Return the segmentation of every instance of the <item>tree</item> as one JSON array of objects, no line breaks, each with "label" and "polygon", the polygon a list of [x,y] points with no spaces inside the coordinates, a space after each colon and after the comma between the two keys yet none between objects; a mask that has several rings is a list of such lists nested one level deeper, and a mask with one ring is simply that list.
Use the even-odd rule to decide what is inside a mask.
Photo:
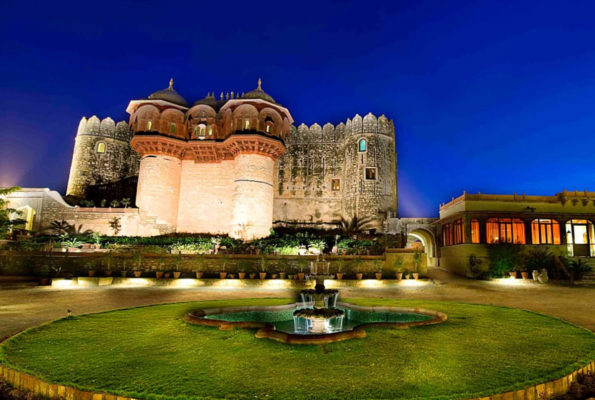
[{"label": "tree", "polygon": [[121,226],[120,219],[121,218],[115,217],[109,222],[110,227],[113,231],[114,232],[114,236],[117,236],[121,230]]},{"label": "tree", "polygon": [[64,220],[58,221],[59,220],[55,220],[50,224],[51,228],[55,230],[57,235],[62,235],[64,234],[71,229],[71,225],[67,223],[68,222]]},{"label": "tree", "polygon": [[9,207],[9,203],[5,196],[7,196],[14,192],[21,190],[21,188],[17,186],[13,186],[15,187],[0,189],[0,238],[6,238],[11,231],[13,226],[22,224],[26,222],[26,221],[20,218],[12,218],[15,214],[18,216],[22,215],[22,213],[13,208]]},{"label": "tree", "polygon": [[341,217],[341,227],[344,233],[349,234],[360,232],[366,229],[370,224],[372,220],[368,218],[360,218],[356,215],[349,220],[344,217]]}]

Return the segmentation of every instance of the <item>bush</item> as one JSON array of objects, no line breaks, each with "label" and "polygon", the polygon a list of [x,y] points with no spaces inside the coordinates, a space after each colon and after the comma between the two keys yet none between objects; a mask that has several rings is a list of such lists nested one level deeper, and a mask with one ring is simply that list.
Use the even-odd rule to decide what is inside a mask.
[{"label": "bush", "polygon": [[497,244],[488,246],[488,258],[490,263],[488,271],[489,276],[493,278],[500,278],[505,276],[509,272],[515,271],[522,268],[523,263],[522,248],[521,246],[512,244]]}]

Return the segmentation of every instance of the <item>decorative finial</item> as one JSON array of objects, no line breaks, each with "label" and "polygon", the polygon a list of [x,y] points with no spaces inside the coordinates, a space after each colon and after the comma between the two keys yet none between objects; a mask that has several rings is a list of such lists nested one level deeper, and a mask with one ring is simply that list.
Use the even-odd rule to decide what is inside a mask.
[{"label": "decorative finial", "polygon": [[223,100],[224,98],[224,94],[225,93],[221,92],[220,99]]},{"label": "decorative finial", "polygon": [[169,89],[173,89],[173,85],[174,81],[173,78],[171,78],[169,84]]},{"label": "decorative finial", "polygon": [[258,80],[258,86],[257,90],[262,90],[261,88],[261,84],[262,82],[260,78]]}]

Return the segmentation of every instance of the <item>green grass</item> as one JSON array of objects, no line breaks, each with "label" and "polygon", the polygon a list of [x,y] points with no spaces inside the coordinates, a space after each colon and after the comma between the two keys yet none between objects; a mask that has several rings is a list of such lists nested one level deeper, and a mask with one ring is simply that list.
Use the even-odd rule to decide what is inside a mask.
[{"label": "green grass", "polygon": [[561,377],[595,358],[595,335],[587,330],[550,317],[515,309],[443,302],[376,299],[348,300],[363,305],[418,306],[448,313],[449,319],[445,324],[401,330],[382,328],[367,329],[368,338],[318,346],[292,346],[254,337],[253,330],[220,331],[215,328],[186,325],[180,320],[187,311],[202,307],[260,304],[265,305],[285,304],[289,300],[273,299],[248,300],[173,304],[139,308],[63,319],[25,332],[5,342],[0,349],[0,361],[53,382],[91,390],[103,391],[145,399],[187,399],[210,398],[251,399],[393,399],[429,398],[442,399],[476,397],[505,391]]}]

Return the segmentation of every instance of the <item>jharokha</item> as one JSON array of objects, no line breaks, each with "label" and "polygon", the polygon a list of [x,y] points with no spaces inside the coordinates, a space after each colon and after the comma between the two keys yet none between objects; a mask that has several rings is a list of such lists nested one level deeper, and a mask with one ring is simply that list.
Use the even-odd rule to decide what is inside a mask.
[{"label": "jharokha", "polygon": [[145,99],[131,101],[126,110],[130,115],[129,122],[115,122],[111,119],[83,118],[78,128],[66,199],[77,208],[61,202],[58,195],[44,197],[57,202],[38,228],[62,218],[106,234],[113,234],[108,223],[113,217],[100,208],[79,207],[91,199],[96,204],[129,197],[134,208],[119,211],[121,234],[142,236],[178,232],[224,234],[248,240],[268,236],[272,228],[279,226],[330,228],[339,226],[342,219],[363,218],[373,220],[372,227],[381,230],[384,221],[397,215],[397,165],[393,122],[383,116],[359,115],[335,126],[331,124],[296,127],[289,110],[278,103],[262,89],[260,79],[257,88],[244,94],[234,93],[217,96],[213,92],[191,105],[175,91],[171,80],[169,86],[152,94]]}]

